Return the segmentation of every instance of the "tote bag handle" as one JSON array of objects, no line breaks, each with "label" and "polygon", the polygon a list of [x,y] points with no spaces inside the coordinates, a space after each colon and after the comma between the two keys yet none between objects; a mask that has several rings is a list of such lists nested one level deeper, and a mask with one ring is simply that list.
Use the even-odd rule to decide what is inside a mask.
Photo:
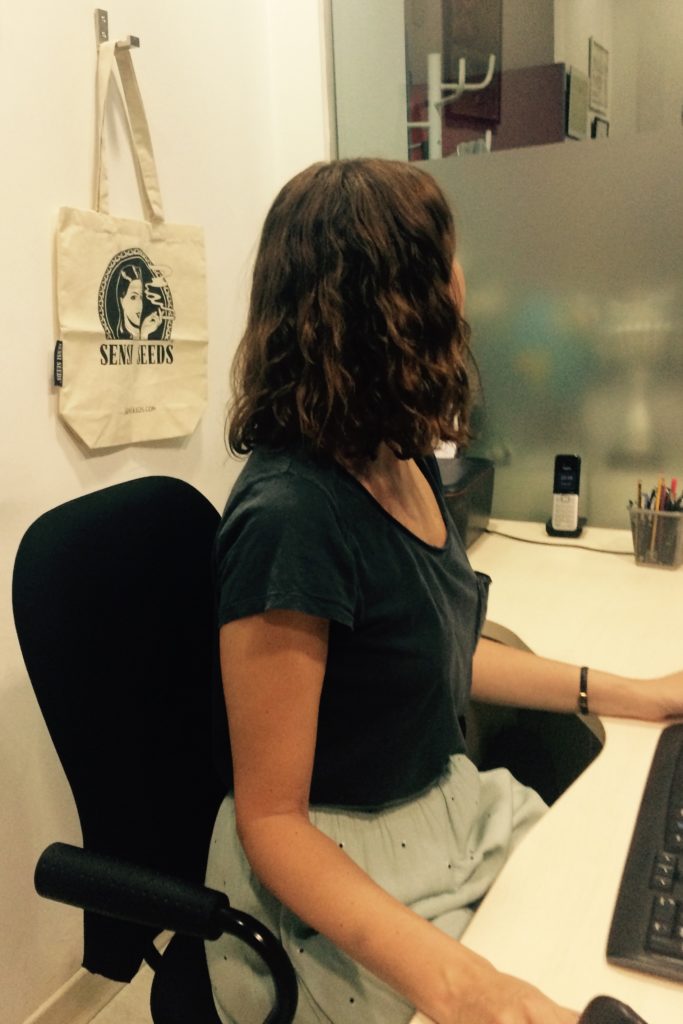
[{"label": "tote bag handle", "polygon": [[134,160],[137,168],[145,219],[157,223],[162,223],[164,218],[156,168],[149,129],[142,99],[134,69],[130,49],[126,47],[118,47],[117,41],[108,41],[101,44],[98,50],[97,79],[97,105],[95,169],[94,207],[97,212],[108,213],[109,193],[105,159],[104,124],[106,101],[116,62],[123,90],[123,97],[129,122]]}]

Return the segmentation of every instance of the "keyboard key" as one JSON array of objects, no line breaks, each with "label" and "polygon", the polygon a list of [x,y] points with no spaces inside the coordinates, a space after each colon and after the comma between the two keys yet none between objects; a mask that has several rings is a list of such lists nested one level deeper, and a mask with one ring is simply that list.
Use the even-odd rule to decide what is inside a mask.
[{"label": "keyboard key", "polygon": [[676,900],[670,897],[660,897],[654,899],[652,915],[654,920],[668,922],[672,927],[676,917],[678,908],[678,904]]}]

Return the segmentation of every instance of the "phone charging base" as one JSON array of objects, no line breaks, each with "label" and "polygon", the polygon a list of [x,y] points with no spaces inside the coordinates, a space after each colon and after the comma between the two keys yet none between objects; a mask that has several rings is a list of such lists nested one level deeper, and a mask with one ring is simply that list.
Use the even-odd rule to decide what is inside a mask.
[{"label": "phone charging base", "polygon": [[577,528],[574,530],[568,531],[558,530],[552,527],[552,519],[548,519],[546,523],[546,531],[549,536],[561,538],[577,538],[580,536],[587,521],[587,517],[579,517]]}]

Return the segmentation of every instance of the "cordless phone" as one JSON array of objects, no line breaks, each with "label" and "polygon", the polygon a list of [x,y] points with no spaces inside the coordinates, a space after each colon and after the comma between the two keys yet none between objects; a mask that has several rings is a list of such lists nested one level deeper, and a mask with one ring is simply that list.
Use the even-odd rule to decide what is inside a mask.
[{"label": "cordless phone", "polygon": [[586,520],[579,517],[578,513],[581,469],[581,459],[579,455],[560,454],[555,457],[554,466],[552,504],[552,514],[546,525],[547,532],[552,536],[563,536],[578,537]]},{"label": "cordless phone", "polygon": [[574,532],[578,526],[578,507],[580,483],[581,459],[576,455],[561,455],[555,457],[551,524],[554,530],[564,532]]}]

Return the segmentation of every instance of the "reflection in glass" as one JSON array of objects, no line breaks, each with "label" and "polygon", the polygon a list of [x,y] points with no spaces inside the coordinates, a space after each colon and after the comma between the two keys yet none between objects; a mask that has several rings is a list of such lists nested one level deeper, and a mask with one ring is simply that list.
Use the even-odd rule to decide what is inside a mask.
[{"label": "reflection in glass", "polygon": [[544,521],[549,513],[553,458],[559,452],[577,452],[583,459],[581,509],[592,524],[628,528],[627,504],[640,478],[646,488],[662,474],[683,479],[683,190],[683,131],[611,140],[607,146],[544,147],[465,160],[455,157],[426,165],[449,194],[456,214],[460,255],[468,281],[467,315],[473,329],[473,349],[481,372],[482,390],[475,419],[480,434],[470,453],[495,459],[494,515]]},{"label": "reflection in glass", "polygon": [[[567,140],[565,105],[569,72],[590,79],[590,47],[608,56],[601,67],[601,90],[592,82],[591,94],[607,97],[586,111],[584,125],[570,133],[579,138],[618,137],[680,124],[683,95],[683,62],[679,59],[683,31],[683,4],[662,0],[601,0],[588,4],[567,0],[369,0],[331,0],[338,149],[339,156],[390,156],[401,159],[425,159],[429,151],[426,128],[407,129],[409,123],[428,121],[427,90],[429,54],[441,54],[444,82],[456,80],[459,59],[466,58],[469,82],[482,81],[490,54],[496,55],[494,82],[481,93],[464,96],[443,106],[441,123],[442,153],[495,151]],[[466,145],[486,140],[490,131],[490,147]]]}]

